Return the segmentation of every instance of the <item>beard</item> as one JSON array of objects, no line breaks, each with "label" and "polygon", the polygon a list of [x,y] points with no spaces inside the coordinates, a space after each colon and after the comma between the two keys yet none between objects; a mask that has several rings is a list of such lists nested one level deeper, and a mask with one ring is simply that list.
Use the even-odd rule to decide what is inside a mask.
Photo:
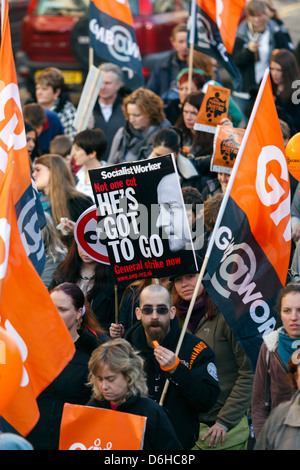
[{"label": "beard", "polygon": [[[160,344],[162,343],[167,334],[169,330],[169,322],[165,324],[158,321],[152,321],[152,322],[144,326],[145,333],[147,337],[148,338],[152,341],[156,340]],[[155,329],[153,328],[156,327]]]}]

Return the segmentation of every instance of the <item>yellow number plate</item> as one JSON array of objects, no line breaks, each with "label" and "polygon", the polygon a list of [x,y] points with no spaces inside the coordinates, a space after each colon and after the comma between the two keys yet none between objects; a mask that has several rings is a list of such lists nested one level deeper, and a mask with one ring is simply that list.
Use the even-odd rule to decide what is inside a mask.
[{"label": "yellow number plate", "polygon": [[[66,85],[75,84],[81,84],[83,76],[81,71],[69,71],[61,70],[62,74],[63,74],[65,83]],[[39,70],[34,74],[38,75],[43,70]]]}]

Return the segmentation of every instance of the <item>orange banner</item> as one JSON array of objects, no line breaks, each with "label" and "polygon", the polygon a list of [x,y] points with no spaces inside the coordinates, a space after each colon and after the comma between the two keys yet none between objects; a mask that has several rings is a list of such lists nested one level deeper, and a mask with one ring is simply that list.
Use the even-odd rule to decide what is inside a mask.
[{"label": "orange banner", "polygon": [[[1,12],[4,17],[1,39],[0,60],[0,98],[0,191],[3,184],[5,173],[10,164],[14,163],[14,180],[11,188],[13,200],[17,215],[19,229],[24,247],[27,254],[37,270],[41,274],[45,261],[45,257],[40,228],[46,223],[41,204],[37,196],[37,190],[32,187],[28,153],[24,123],[13,55],[12,53],[10,29],[8,18],[8,3],[2,0],[2,6],[6,5]],[[13,149],[10,160],[7,154]]]},{"label": "orange banner", "polygon": [[194,130],[203,131],[211,133],[215,133],[217,125],[219,125],[221,120],[228,116],[228,111],[230,95],[230,89],[210,84],[208,86],[194,126]]},{"label": "orange banner", "polygon": [[[18,90],[11,46],[7,1],[5,1],[4,16],[4,23],[2,31],[0,75],[4,78],[0,82],[0,206],[0,257],[1,261],[0,270],[1,295],[0,304],[0,324],[15,340],[21,352],[23,368],[20,386],[9,405],[1,414],[22,435],[27,435],[37,422],[39,415],[36,398],[54,379],[63,369],[73,357],[75,350],[73,342],[67,329],[56,309],[45,286],[25,251],[20,234],[15,207],[16,200],[21,194],[30,177],[28,154],[23,144],[24,128],[23,118],[20,111]],[[8,62],[2,61],[5,56]]]},{"label": "orange banner", "polygon": [[224,45],[228,53],[231,54],[234,46],[236,36],[236,32],[241,16],[243,10],[246,4],[246,0],[232,0],[228,1],[220,0],[197,0],[197,4],[208,14],[217,25]]},{"label": "orange banner", "polygon": [[133,21],[131,12],[128,0],[91,0],[91,1],[99,11],[112,17],[116,20],[126,23],[131,26],[133,26]]},{"label": "orange banner", "polygon": [[277,321],[275,306],[279,291],[286,283],[291,251],[290,182],[282,134],[273,96],[268,68],[262,80],[248,124],[226,189],[206,254],[208,260],[206,268],[208,275],[203,279],[203,283],[211,298],[223,314],[233,334],[244,350],[254,371],[264,336],[275,330]]},{"label": "orange banner", "polygon": [[228,126],[217,126],[217,128],[214,140],[214,146],[213,155],[211,161],[211,171],[217,172],[230,173],[233,166],[235,162],[238,151],[245,133],[245,129],[235,128]]},{"label": "orange banner", "polygon": [[60,450],[139,450],[143,448],[143,442],[146,423],[146,417],[126,413],[117,411],[71,404],[66,403],[64,407],[61,424],[59,451]]},{"label": "orange banner", "polygon": [[285,284],[290,255],[291,243],[290,208],[290,183],[283,139],[271,87],[270,76],[267,80],[243,154],[232,188],[230,195],[247,216],[252,233],[268,259],[276,271],[283,285]]}]

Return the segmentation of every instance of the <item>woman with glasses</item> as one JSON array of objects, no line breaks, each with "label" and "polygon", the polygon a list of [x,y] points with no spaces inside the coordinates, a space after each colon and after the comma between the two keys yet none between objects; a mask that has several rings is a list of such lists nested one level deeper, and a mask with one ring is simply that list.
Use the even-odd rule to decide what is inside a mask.
[{"label": "woman with glasses", "polygon": [[[208,181],[216,179],[215,173],[210,171],[210,165],[213,149],[214,134],[195,130],[194,126],[205,95],[202,91],[194,92],[187,95],[182,106],[182,112],[175,125],[182,131],[182,154],[191,160],[198,171],[200,184],[199,181],[197,187],[202,193]],[[229,118],[224,118],[220,123],[220,125],[232,126],[232,123]]]}]

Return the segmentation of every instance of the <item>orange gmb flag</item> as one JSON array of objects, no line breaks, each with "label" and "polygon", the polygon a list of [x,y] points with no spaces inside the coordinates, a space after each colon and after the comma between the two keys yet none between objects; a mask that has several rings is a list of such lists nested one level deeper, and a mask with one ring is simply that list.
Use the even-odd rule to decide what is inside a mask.
[{"label": "orange gmb flag", "polygon": [[115,19],[125,23],[133,27],[133,20],[128,0],[92,0],[91,3],[93,3],[96,8],[103,13]]},{"label": "orange gmb flag", "polygon": [[[18,113],[16,84],[14,72],[10,82],[7,69],[13,64],[13,59],[0,66],[0,74],[5,74],[5,81],[1,81],[0,102],[0,283],[1,288],[0,309],[0,324],[15,340],[21,352],[23,368],[20,386],[9,405],[1,414],[4,418],[23,435],[27,435],[36,423],[39,417],[36,398],[54,379],[63,369],[74,355],[75,349],[69,333],[54,305],[46,288],[32,263],[28,258],[19,229],[15,204],[24,187],[23,174],[25,179],[30,175],[28,157],[23,159],[21,155],[22,143],[20,141],[22,134],[21,114]],[[2,50],[6,48],[5,56],[12,56],[8,16],[7,2],[2,0],[1,11],[4,16],[4,25],[2,30],[1,61],[3,57]],[[24,184],[30,183],[30,177]]]},{"label": "orange gmb flag", "polygon": [[66,403],[64,407],[61,423],[59,450],[139,450],[143,448],[144,435],[147,417],[117,411],[79,405],[74,405]]},{"label": "orange gmb flag", "polygon": [[234,89],[239,90],[242,88],[242,81],[241,76],[231,56],[232,51],[235,40],[236,31],[241,12],[245,2],[241,0],[195,0],[196,2],[191,2],[191,11],[188,23],[188,32],[189,30],[188,40],[190,44],[194,44],[194,48],[199,51],[216,59],[221,66],[224,67],[230,76]]},{"label": "orange gmb flag", "polygon": [[236,36],[236,32],[241,16],[243,9],[246,4],[246,0],[197,0],[197,4],[202,8],[217,25],[224,45],[228,53],[231,54],[234,46]]},{"label": "orange gmb flag", "polygon": [[289,264],[291,247],[290,184],[283,139],[270,83],[269,70],[266,70],[233,168],[207,252],[207,270],[210,278],[203,281],[208,293],[223,313],[233,333],[246,353],[254,371],[262,340],[262,336],[274,330],[276,323],[276,315],[274,307],[279,290],[285,285]]}]

